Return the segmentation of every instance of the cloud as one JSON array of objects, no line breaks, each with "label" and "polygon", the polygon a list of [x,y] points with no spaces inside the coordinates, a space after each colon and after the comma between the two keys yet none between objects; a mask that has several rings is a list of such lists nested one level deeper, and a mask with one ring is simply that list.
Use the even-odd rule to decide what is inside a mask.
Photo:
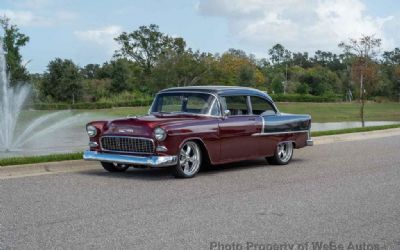
[{"label": "cloud", "polygon": [[206,16],[220,17],[227,20],[231,34],[241,41],[264,50],[276,43],[281,43],[293,50],[315,51],[316,49],[331,50],[336,50],[338,42],[352,38],[356,38],[362,35],[374,35],[383,39],[383,48],[391,47],[394,43],[393,38],[384,32],[384,26],[392,20],[394,16],[380,17],[375,17],[366,14],[366,7],[361,0],[283,0],[279,1],[267,0],[200,0],[197,5],[198,12]]},{"label": "cloud", "polygon": [[52,2],[52,0],[21,0],[19,1],[13,1],[13,5],[14,4],[19,7],[23,8],[34,9],[40,9],[49,6]]},{"label": "cloud", "polygon": [[60,11],[55,10],[50,13],[36,13],[36,11],[22,10],[0,9],[0,15],[1,17],[5,16],[10,19],[11,23],[23,27],[45,27],[58,25],[62,25],[73,20],[77,18],[76,13],[64,10]]},{"label": "cloud", "polygon": [[11,20],[12,24],[15,24],[19,26],[47,26],[51,25],[51,21],[36,15],[31,11],[19,10],[18,11],[6,9],[0,9],[0,16],[5,16],[9,18]]},{"label": "cloud", "polygon": [[99,46],[107,49],[108,54],[112,54],[117,48],[117,44],[114,40],[114,38],[118,36],[122,32],[122,28],[120,26],[114,25],[109,25],[111,26],[107,26],[96,29],[80,31],[75,31],[74,34],[77,38],[83,41],[93,43]]}]

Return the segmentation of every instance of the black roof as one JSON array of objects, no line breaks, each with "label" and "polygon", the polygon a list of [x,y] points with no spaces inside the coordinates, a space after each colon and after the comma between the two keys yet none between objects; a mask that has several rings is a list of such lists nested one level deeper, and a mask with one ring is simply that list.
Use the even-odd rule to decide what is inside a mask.
[{"label": "black roof", "polygon": [[209,93],[216,94],[224,96],[225,95],[250,95],[263,97],[272,100],[270,96],[265,92],[252,88],[247,87],[229,86],[191,86],[187,87],[175,87],[162,90],[158,93],[166,93],[180,91]]}]

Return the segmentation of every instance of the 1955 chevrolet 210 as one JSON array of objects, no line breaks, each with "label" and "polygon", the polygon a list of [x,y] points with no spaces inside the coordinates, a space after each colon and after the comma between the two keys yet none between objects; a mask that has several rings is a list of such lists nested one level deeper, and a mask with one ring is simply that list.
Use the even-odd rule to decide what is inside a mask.
[{"label": "1955 chevrolet 210", "polygon": [[131,117],[110,121],[94,121],[89,123],[86,128],[90,139],[90,150],[85,151],[83,156],[85,160],[100,161],[105,170],[112,172],[121,172],[130,167],[169,167],[176,177],[187,178],[195,176],[202,165],[213,165],[265,157],[270,164],[284,165],[289,163],[293,155],[293,149],[312,145],[314,141],[310,138],[311,116],[280,113],[269,95],[256,89],[240,87],[210,86],[171,88],[160,91],[156,96],[147,115],[138,117]]}]

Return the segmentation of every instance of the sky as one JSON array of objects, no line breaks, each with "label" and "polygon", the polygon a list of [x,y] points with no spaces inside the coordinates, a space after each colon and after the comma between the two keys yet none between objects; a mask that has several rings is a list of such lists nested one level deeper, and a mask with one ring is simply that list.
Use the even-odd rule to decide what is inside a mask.
[{"label": "sky", "polygon": [[30,37],[30,42],[21,51],[28,68],[33,73],[40,73],[46,70],[48,62],[54,58],[71,59],[80,66],[92,63],[103,63],[111,59],[114,52],[118,47],[113,38],[124,31],[130,32],[142,25],[157,24],[162,32],[175,37],[183,37],[190,48],[213,53],[222,53],[230,48],[241,49],[258,57],[268,57],[268,49],[277,43],[281,43],[291,51],[312,53],[317,50],[339,52],[337,44],[350,38],[356,38],[362,35],[374,35],[382,39],[382,50],[389,50],[400,46],[400,0],[245,0],[147,0],[143,1],[131,0],[8,0],[0,0],[0,16],[8,16],[12,23],[17,25],[23,33]]}]

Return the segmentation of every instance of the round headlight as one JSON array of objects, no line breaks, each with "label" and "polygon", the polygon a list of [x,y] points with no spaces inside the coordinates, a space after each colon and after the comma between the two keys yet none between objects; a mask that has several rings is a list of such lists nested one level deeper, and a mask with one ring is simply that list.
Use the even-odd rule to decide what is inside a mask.
[{"label": "round headlight", "polygon": [[89,137],[93,137],[97,135],[97,129],[96,127],[92,125],[88,125],[86,128],[87,132],[89,136]]},{"label": "round headlight", "polygon": [[156,140],[161,141],[165,140],[165,139],[167,135],[166,131],[163,129],[158,127],[158,129],[157,127],[154,131],[154,136]]}]

